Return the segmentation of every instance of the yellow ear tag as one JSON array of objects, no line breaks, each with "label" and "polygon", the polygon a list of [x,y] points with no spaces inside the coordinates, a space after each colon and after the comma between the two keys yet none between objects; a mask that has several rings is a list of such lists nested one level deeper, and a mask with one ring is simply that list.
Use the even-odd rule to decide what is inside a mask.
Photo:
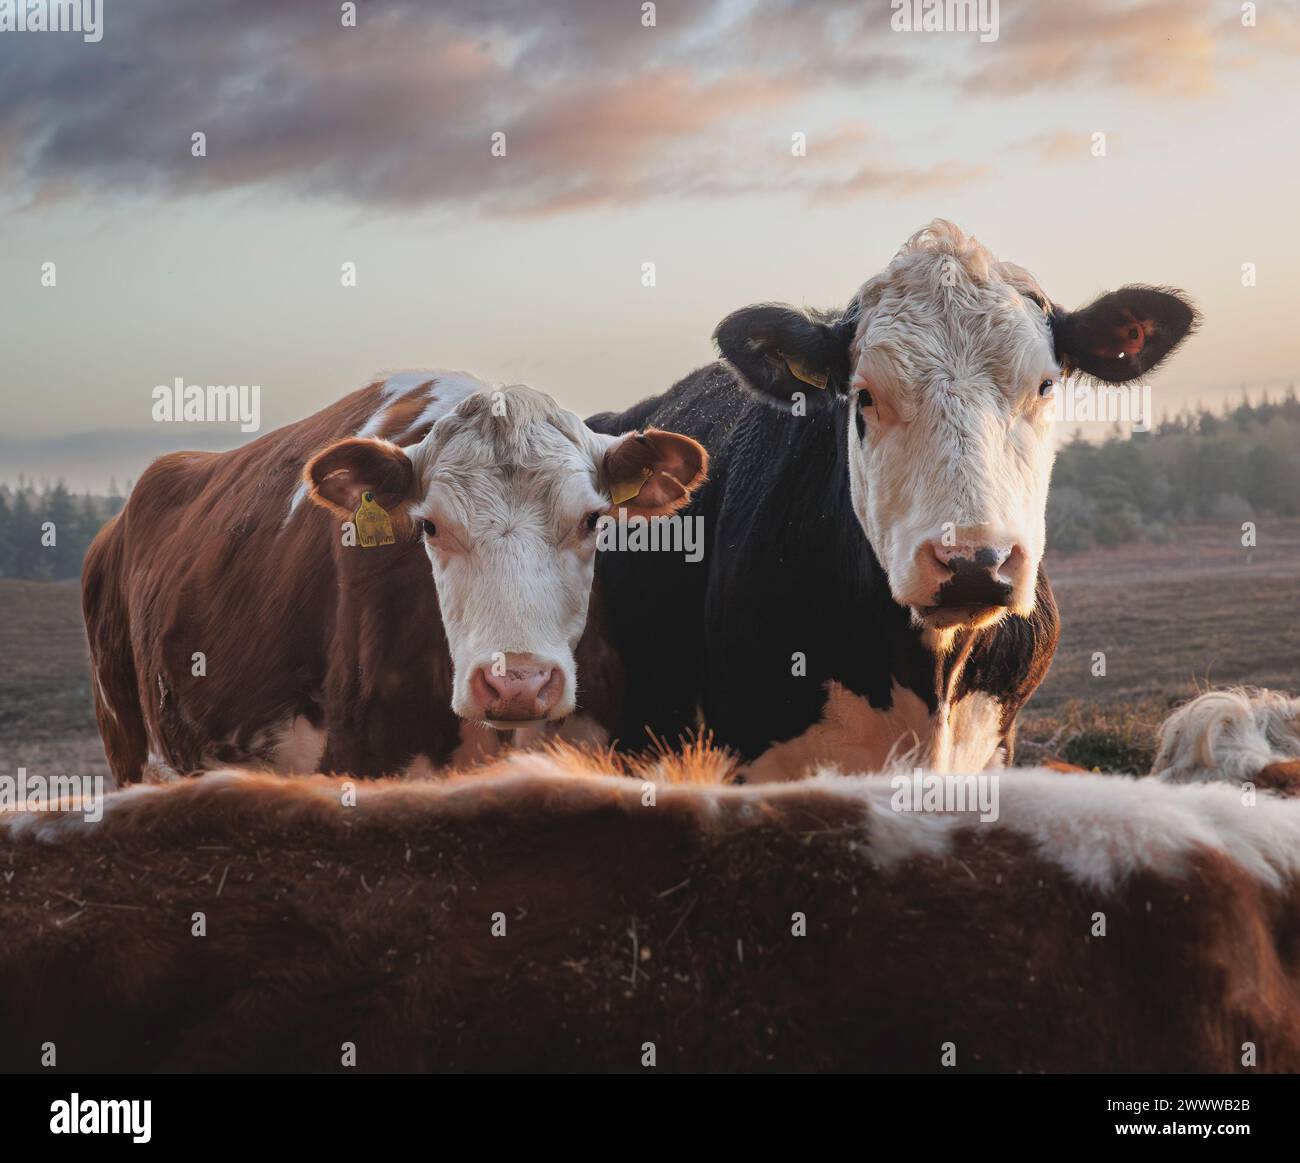
[{"label": "yellow ear tag", "polygon": [[362,500],[354,516],[354,521],[358,545],[365,547],[394,544],[395,538],[390,517],[387,511],[374,500],[373,492],[367,490],[362,495]]},{"label": "yellow ear tag", "polygon": [[828,382],[828,375],[824,373],[814,373],[792,358],[778,351],[791,374],[804,383],[819,389],[825,389]]},{"label": "yellow ear tag", "polygon": [[634,498],[638,495],[645,482],[650,477],[651,471],[648,467],[642,470],[639,478],[618,483],[612,486],[610,492],[612,502],[616,505],[621,505]]}]

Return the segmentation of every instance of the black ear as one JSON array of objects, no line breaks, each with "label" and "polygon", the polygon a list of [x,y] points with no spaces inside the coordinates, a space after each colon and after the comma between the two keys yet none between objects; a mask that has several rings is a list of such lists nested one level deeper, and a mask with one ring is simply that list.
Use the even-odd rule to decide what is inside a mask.
[{"label": "black ear", "polygon": [[850,317],[823,319],[782,304],[758,304],[733,312],[718,325],[713,337],[721,353],[753,390],[787,401],[796,391],[811,396],[821,390],[845,393],[849,377],[849,350],[856,320]]},{"label": "black ear", "polygon": [[1055,311],[1050,319],[1058,358],[1066,370],[1077,370],[1107,383],[1119,383],[1139,378],[1158,366],[1199,323],[1199,315],[1183,292],[1171,289],[1132,285],[1104,295],[1083,310],[1071,312]]}]

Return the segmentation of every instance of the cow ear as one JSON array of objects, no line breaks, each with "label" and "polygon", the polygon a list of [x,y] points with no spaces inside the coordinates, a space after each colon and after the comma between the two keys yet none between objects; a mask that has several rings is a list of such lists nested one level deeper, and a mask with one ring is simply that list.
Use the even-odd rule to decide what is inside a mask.
[{"label": "cow ear", "polygon": [[1072,312],[1056,311],[1051,318],[1056,354],[1065,369],[1082,372],[1106,383],[1121,383],[1141,377],[1161,363],[1198,324],[1199,315],[1183,292],[1171,289],[1132,285],[1102,296],[1086,308]]},{"label": "cow ear", "polygon": [[823,390],[845,393],[849,377],[849,348],[853,334],[853,320],[846,319],[834,322],[818,321],[805,312],[780,304],[759,304],[733,312],[718,325],[713,336],[722,355],[753,390],[787,402],[796,391],[807,395]]},{"label": "cow ear", "polygon": [[385,440],[354,437],[342,440],[325,448],[308,462],[304,474],[312,500],[350,518],[360,505],[364,494],[369,491],[384,509],[392,509],[413,498],[415,474],[411,460],[401,448]]},{"label": "cow ear", "polygon": [[631,516],[664,516],[689,503],[693,491],[703,483],[707,475],[708,454],[702,445],[688,436],[652,428],[642,433],[631,433],[618,439],[606,449],[601,466],[602,485],[611,497],[613,511],[624,507]]}]

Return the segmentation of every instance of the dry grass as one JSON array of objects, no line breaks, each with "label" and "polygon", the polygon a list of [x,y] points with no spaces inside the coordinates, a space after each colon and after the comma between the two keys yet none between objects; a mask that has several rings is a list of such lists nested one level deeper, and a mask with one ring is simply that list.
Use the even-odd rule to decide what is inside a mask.
[{"label": "dry grass", "polygon": [[[1300,520],[1266,525],[1259,531],[1263,546],[1250,553],[1240,547],[1240,529],[1234,524],[1180,529],[1177,539],[1164,546],[1139,545],[1096,550],[1074,557],[1048,557],[1048,568],[1062,613],[1062,639],[1051,673],[1034,700],[1040,708],[1078,698],[1102,702],[1178,693],[1241,682],[1259,686],[1295,686],[1300,660]],[[1092,677],[1092,654],[1098,651],[1106,653],[1106,677]]]},{"label": "dry grass", "polygon": [[87,651],[81,615],[79,587],[75,583],[27,581],[0,579],[0,660],[0,771],[12,771],[20,765],[38,773],[107,774],[107,766],[96,732],[92,706]]},{"label": "dry grass", "polygon": [[[711,732],[690,738],[675,750],[657,738],[652,747],[634,754],[623,754],[587,743],[577,744],[561,740],[546,740],[530,752],[547,772],[576,775],[619,775],[638,780],[658,783],[714,785],[734,782],[740,765],[737,756],[725,749],[715,746]],[[518,752],[506,752],[446,772],[451,776],[480,776],[486,774],[506,774],[519,768]]]},{"label": "dry grass", "polygon": [[[1020,720],[1020,762],[1030,762],[1051,755],[1106,771],[1146,771],[1153,756],[1155,729],[1173,707],[1207,688],[1242,683],[1293,691],[1300,685],[1300,520],[1278,520],[1260,523],[1256,550],[1244,550],[1237,522],[1175,529],[1175,539],[1164,545],[1142,544],[1095,550],[1072,557],[1049,555],[1047,565],[1062,612],[1061,645],[1048,677]],[[1093,676],[1095,652],[1105,654],[1105,676]]]}]

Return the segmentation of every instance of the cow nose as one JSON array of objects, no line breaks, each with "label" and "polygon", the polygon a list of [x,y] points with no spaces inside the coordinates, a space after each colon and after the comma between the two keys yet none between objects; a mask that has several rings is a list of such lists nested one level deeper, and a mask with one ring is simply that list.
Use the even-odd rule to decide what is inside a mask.
[{"label": "cow nose", "polygon": [[1011,545],[1002,546],[958,544],[948,545],[936,542],[931,545],[933,553],[940,563],[954,570],[962,563],[990,571],[996,575],[1002,564],[1008,560],[1012,552]]},{"label": "cow nose", "polygon": [[478,666],[470,679],[471,693],[483,719],[494,722],[526,722],[545,718],[563,695],[564,678],[562,669],[554,664],[529,654],[506,654],[492,663]]},{"label": "cow nose", "polygon": [[959,606],[1003,606],[1009,604],[1014,587],[1012,563],[1016,552],[1014,544],[984,544],[968,542],[946,543],[935,541],[929,547],[937,568],[935,577],[939,584],[936,605],[944,607]]},{"label": "cow nose", "polygon": [[483,672],[484,681],[493,694],[495,702],[533,701],[550,678],[552,671],[512,669],[501,675],[494,675],[490,668]]}]

